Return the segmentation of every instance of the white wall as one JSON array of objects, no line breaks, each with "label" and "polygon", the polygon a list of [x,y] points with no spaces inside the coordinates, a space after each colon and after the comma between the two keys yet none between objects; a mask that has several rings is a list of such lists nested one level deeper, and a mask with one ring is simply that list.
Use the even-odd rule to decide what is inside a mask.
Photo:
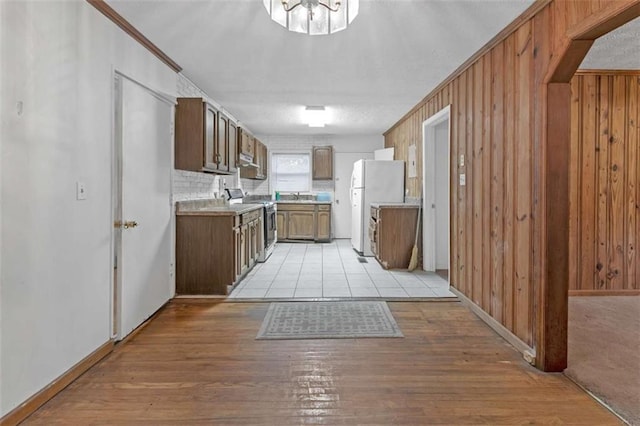
[{"label": "white wall", "polygon": [[[373,152],[384,147],[384,137],[381,135],[364,135],[342,136],[325,135],[311,136],[257,136],[267,147],[270,152],[279,152],[307,150],[311,151],[313,146],[323,146],[332,145],[335,152]],[[246,179],[241,179],[243,189],[251,194],[270,194],[269,179],[261,181]],[[328,182],[324,181],[313,181],[312,193],[323,192],[330,192],[333,200],[334,185],[332,181]]]},{"label": "white wall", "polygon": [[[0,285],[1,328],[0,333],[0,416],[7,413],[107,341],[110,335],[111,201],[112,77],[114,68],[157,90],[175,95],[177,75],[84,1],[14,2],[0,1],[0,13],[2,126],[0,135],[2,199]],[[75,201],[76,181],[84,181],[87,189],[87,200]],[[23,114],[17,114],[17,102],[23,102]]]}]

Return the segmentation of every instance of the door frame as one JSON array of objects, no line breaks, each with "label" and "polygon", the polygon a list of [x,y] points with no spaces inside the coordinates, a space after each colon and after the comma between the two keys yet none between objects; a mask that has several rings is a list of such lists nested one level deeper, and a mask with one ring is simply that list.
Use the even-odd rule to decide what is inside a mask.
[{"label": "door frame", "polygon": [[544,371],[560,372],[567,367],[568,325],[569,240],[569,180],[571,129],[570,123],[571,109],[571,94],[570,81],[596,39],[640,16],[640,1],[610,6],[575,25],[567,31],[567,41],[555,57],[543,82],[542,117],[542,177],[540,210],[542,214],[541,233],[541,253],[539,258],[540,282],[536,297],[537,306],[536,313],[536,367]]},{"label": "door frame", "polygon": [[[172,117],[175,117],[175,106],[178,100],[173,96],[152,88],[144,84],[116,68],[112,68],[111,76],[112,86],[112,132],[111,155],[111,204],[110,279],[110,338],[117,340],[124,338],[121,334],[122,276],[118,272],[118,260],[122,255],[122,228],[115,225],[122,220],[122,166],[123,162],[122,117],[122,80],[127,80],[142,88],[157,99],[170,105],[172,109]],[[175,215],[173,201],[173,185],[170,185],[169,202],[172,206],[170,223],[171,233],[170,249],[171,275],[170,279],[175,293],[175,276],[174,272],[175,258]],[[170,164],[174,164],[175,147],[174,118],[171,118],[171,132]]]},{"label": "door frame", "polygon": [[[422,148],[423,156],[422,179],[423,184],[422,193],[422,223],[423,270],[435,272],[436,268],[436,246],[435,231],[436,227],[435,184],[435,127],[448,120],[447,151],[448,164],[447,168],[448,184],[447,188],[449,211],[452,212],[451,203],[451,119],[450,115],[451,105],[448,105],[423,122],[423,129]],[[448,270],[451,270],[451,224],[449,224],[448,237]]]}]

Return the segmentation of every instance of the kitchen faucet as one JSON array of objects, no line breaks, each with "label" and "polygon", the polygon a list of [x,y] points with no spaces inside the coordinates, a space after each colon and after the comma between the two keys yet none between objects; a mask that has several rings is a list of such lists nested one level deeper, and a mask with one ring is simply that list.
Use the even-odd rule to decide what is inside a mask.
[{"label": "kitchen faucet", "polygon": [[294,193],[294,198],[295,200],[299,200],[300,198],[300,194],[298,191],[295,195]]}]

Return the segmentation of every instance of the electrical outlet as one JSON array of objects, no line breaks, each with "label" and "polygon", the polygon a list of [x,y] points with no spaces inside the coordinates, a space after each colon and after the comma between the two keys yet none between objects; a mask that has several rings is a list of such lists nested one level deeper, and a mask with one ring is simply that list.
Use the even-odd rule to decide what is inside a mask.
[{"label": "electrical outlet", "polygon": [[76,184],[76,196],[77,200],[86,200],[86,195],[87,197],[85,183],[83,182],[78,181]]},{"label": "electrical outlet", "polygon": [[459,177],[459,182],[460,186],[466,186],[466,174],[460,174]]}]

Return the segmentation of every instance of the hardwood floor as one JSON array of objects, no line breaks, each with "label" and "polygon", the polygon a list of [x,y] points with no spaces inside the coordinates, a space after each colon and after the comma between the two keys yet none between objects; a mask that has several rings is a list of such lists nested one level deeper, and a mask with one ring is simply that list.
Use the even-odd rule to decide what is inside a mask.
[{"label": "hardwood floor", "polygon": [[396,302],[388,304],[404,335],[404,339],[284,340],[272,341],[255,339],[269,303],[193,303],[174,301],[148,326],[31,416],[25,424],[217,424],[415,424],[567,424],[594,425],[619,424],[617,419],[561,374],[544,374],[528,365],[515,350],[458,302]]}]

